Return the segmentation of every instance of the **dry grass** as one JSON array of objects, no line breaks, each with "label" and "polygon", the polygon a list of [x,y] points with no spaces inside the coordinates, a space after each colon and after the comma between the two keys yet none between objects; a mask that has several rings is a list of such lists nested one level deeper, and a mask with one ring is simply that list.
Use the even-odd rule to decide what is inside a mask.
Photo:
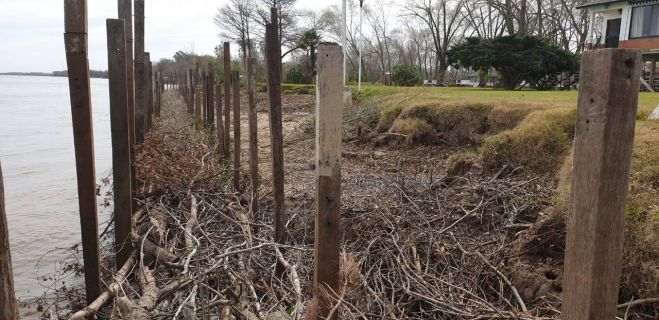
[{"label": "dry grass", "polygon": [[[511,92],[475,89],[396,89],[381,89],[380,93],[387,96],[380,112],[378,131],[416,135],[412,142],[445,142],[459,146],[470,145],[477,147],[472,151],[461,151],[448,159],[448,169],[456,175],[464,174],[478,159],[487,169],[497,170],[505,166],[522,169],[527,173],[541,175],[543,179],[556,179],[552,207],[544,218],[528,231],[519,250],[534,257],[553,257],[562,261],[565,232],[565,221],[569,208],[571,173],[571,151],[575,119],[576,92],[539,92],[523,91]],[[649,113],[659,101],[659,94],[640,93],[639,111],[632,165],[626,224],[623,275],[621,281],[621,301],[644,297],[655,297],[659,295],[659,200],[657,189],[659,185],[659,122],[646,120]],[[418,139],[423,136],[433,138],[428,140]]]},{"label": "dry grass", "polygon": [[574,133],[574,124],[576,120],[576,115],[575,111],[554,110],[533,112],[516,128],[485,138],[481,146],[481,155],[486,166],[491,169],[497,170],[506,165],[516,168],[518,167],[538,173],[553,173],[560,167],[570,148]]}]

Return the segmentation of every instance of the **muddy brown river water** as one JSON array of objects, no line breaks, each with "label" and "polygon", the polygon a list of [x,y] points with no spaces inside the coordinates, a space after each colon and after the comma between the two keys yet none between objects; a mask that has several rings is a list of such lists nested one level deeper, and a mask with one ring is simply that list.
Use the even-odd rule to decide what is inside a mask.
[{"label": "muddy brown river water", "polygon": [[[80,241],[80,232],[78,212],[75,165],[70,107],[68,91],[68,82],[67,78],[47,77],[0,76],[0,159],[4,176],[5,192],[13,268],[17,296],[22,299],[42,294],[45,288],[36,280],[38,275],[48,274],[56,269],[58,261],[63,258],[64,251],[54,249],[69,247]],[[91,79],[97,181],[109,174],[111,169],[111,152],[109,118],[108,82],[104,79]],[[104,213],[98,220],[105,221]]]}]

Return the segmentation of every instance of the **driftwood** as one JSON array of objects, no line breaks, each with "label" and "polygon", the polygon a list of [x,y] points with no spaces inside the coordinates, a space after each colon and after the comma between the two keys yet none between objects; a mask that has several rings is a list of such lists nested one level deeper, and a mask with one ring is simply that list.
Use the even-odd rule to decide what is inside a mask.
[{"label": "driftwood", "polygon": [[119,271],[117,272],[111,285],[101,295],[85,308],[77,312],[70,317],[71,320],[80,320],[85,319],[95,314],[114,297],[119,293],[122,285],[127,279],[128,276],[132,271],[138,256],[138,252],[135,248],[129,258]]}]

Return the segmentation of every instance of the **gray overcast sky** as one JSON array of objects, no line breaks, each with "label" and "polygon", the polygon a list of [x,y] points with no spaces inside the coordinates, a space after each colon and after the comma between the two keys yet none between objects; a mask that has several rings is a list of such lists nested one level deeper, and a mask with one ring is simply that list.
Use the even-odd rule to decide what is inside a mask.
[{"label": "gray overcast sky", "polygon": [[[63,0],[0,0],[0,72],[47,72],[66,69],[66,63],[63,44]],[[152,62],[164,57],[171,57],[177,50],[194,48],[196,53],[211,53],[214,47],[222,40],[218,38],[218,30],[212,20],[219,7],[225,4],[228,0],[146,0],[146,48],[151,54]],[[91,69],[100,70],[107,70],[106,40],[105,19],[117,17],[117,0],[89,0],[89,56]],[[316,10],[335,4],[340,6],[341,0],[298,0],[298,7],[308,9]]]}]

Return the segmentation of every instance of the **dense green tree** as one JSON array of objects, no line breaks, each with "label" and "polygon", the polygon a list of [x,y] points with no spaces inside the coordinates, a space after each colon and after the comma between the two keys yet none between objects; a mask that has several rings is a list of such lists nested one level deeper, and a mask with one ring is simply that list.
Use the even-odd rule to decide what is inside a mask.
[{"label": "dense green tree", "polygon": [[392,77],[392,81],[399,86],[413,86],[418,85],[421,81],[421,77],[417,69],[411,66],[407,65],[399,65],[394,68]]},{"label": "dense green tree", "polygon": [[557,74],[566,73],[571,74],[577,72],[579,65],[577,55],[551,44],[545,40],[536,36],[520,35],[514,35],[485,39],[469,38],[449,50],[449,60],[452,65],[459,67],[465,67],[483,71],[493,68],[501,74],[501,84],[505,89],[512,90],[517,88],[524,82],[537,89],[548,89],[554,86],[560,78]]}]

